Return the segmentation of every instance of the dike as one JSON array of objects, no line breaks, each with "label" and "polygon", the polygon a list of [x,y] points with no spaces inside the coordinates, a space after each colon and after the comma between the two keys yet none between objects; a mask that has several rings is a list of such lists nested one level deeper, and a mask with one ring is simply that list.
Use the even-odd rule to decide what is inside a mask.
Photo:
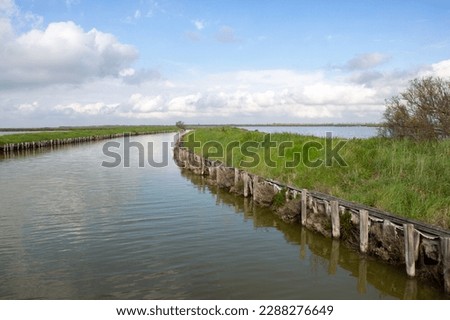
[{"label": "dike", "polygon": [[126,133],[122,133],[103,135],[97,135],[82,137],[61,139],[45,140],[30,142],[12,143],[0,145],[0,154],[2,153],[7,156],[14,155],[14,153],[19,152],[41,149],[42,148],[50,148],[68,145],[76,144],[85,143],[102,140],[112,139],[127,136],[145,135],[150,134],[168,133],[174,131],[156,131],[152,132]]},{"label": "dike", "polygon": [[438,284],[450,296],[450,231],[424,223],[405,218],[374,208],[340,199],[329,195],[288,185],[269,179],[264,178],[233,167],[228,167],[218,161],[213,161],[202,157],[183,147],[178,139],[174,149],[174,159],[178,166],[191,171],[195,174],[205,176],[208,182],[233,193],[252,198],[254,202],[262,206],[271,207],[274,213],[288,223],[297,223],[309,229],[320,233],[324,236],[339,239],[363,254],[374,256],[391,264],[398,265],[403,265],[408,276],[421,278]]}]

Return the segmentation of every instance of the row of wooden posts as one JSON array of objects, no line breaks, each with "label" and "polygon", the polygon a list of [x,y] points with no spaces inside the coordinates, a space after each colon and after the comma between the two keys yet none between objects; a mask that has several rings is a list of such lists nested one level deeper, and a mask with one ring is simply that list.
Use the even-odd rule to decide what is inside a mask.
[{"label": "row of wooden posts", "polygon": [[32,142],[11,143],[2,145],[0,145],[0,150],[3,150],[4,154],[29,150],[51,147],[56,147],[64,145],[83,143],[93,141],[116,138],[124,135],[122,134],[112,134],[108,135],[100,135],[84,137],[73,138],[59,139],[55,139]]},{"label": "row of wooden posts", "polygon": [[[214,173],[218,182],[222,179],[223,171],[228,170],[234,170],[234,185],[237,186],[239,182],[240,177],[243,181],[243,193],[244,197],[255,196],[255,190],[260,182],[268,183],[274,186],[278,190],[284,189],[295,198],[300,195],[300,224],[306,227],[308,214],[308,202],[315,200],[322,201],[328,207],[331,220],[331,234],[333,238],[338,239],[341,237],[340,218],[340,210],[347,209],[359,216],[359,249],[362,254],[368,253],[369,249],[369,243],[370,221],[382,222],[387,225],[394,225],[396,229],[403,230],[404,236],[404,241],[406,273],[411,277],[416,277],[416,264],[419,254],[419,248],[421,236],[439,242],[440,251],[439,255],[442,263],[445,291],[450,294],[450,232],[404,218],[398,217],[388,213],[384,213],[377,209],[356,204],[337,198],[315,192],[311,192],[306,189],[299,189],[295,187],[285,185],[276,181],[259,177],[240,170],[236,168],[226,167],[218,161],[211,161],[193,153],[185,148],[180,148],[185,153],[183,163],[188,164],[191,160],[195,163],[200,163],[201,168],[200,173],[205,175],[205,172]],[[393,219],[396,223],[391,223]]]},{"label": "row of wooden posts", "polygon": [[[57,139],[46,140],[29,142],[11,143],[0,145],[0,153],[1,151],[5,154],[8,154],[21,151],[32,150],[43,148],[56,147],[64,145],[83,143],[101,140],[118,138],[126,136],[152,134],[155,132],[148,132],[136,133],[122,133],[102,135],[96,135],[84,137]],[[157,133],[167,133],[173,131],[161,131]]]},{"label": "row of wooden posts", "polygon": [[[416,261],[418,260],[420,240],[420,232],[416,231],[414,223],[404,223],[402,227],[404,232],[405,258],[406,272],[409,277],[416,277]],[[450,293],[450,237],[444,237],[439,237],[440,241],[440,251],[443,270],[444,282],[444,288],[447,293]],[[360,237],[359,242],[359,248],[361,253],[367,253],[369,248],[369,211],[365,209],[359,209],[359,233]],[[336,239],[340,239],[340,225],[339,200],[330,200],[332,237]],[[301,193],[301,224],[305,227],[307,216],[308,190],[302,188]]]},{"label": "row of wooden posts", "polygon": [[[415,229],[414,224],[410,223],[403,224],[405,247],[405,257],[406,271],[409,276],[414,277],[416,274],[415,264],[418,258],[420,239],[420,235]],[[361,208],[359,211],[359,227],[360,243],[359,247],[361,253],[367,253],[369,246],[369,211]],[[441,237],[440,242],[445,284],[447,292],[450,292],[450,237]],[[339,202],[338,200],[330,200],[331,214],[332,237],[338,239],[340,238],[340,225]],[[301,192],[301,224],[306,226],[307,212],[307,190],[303,189]]]}]

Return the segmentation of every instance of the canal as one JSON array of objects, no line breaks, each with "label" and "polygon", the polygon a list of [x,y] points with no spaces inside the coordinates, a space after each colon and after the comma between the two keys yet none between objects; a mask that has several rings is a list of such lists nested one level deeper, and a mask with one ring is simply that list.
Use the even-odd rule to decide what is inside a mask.
[{"label": "canal", "polygon": [[[150,166],[146,160],[144,167],[139,167],[138,150],[133,147],[129,167],[122,165],[110,168],[101,165],[112,160],[102,152],[105,141],[48,149],[0,159],[0,299],[394,299],[398,298],[433,299],[446,299],[440,290],[425,285],[419,281],[408,279],[403,270],[360,255],[339,243],[303,229],[298,225],[287,225],[277,218],[267,209],[255,206],[251,201],[207,185],[202,177],[194,176],[177,167],[171,159],[171,150],[167,155],[167,165],[160,167]],[[173,133],[132,137],[132,141],[145,145],[145,161],[150,147],[155,161],[164,159],[164,144],[173,141]],[[123,150],[118,148],[117,152],[123,160]],[[116,139],[120,143],[123,148],[123,139]]]}]

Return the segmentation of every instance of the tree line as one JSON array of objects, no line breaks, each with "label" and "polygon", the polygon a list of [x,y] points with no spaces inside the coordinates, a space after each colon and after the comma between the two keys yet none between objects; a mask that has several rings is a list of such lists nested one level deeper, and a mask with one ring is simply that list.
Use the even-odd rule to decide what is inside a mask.
[{"label": "tree line", "polygon": [[386,101],[386,109],[384,113],[384,125],[382,129],[382,135],[395,138],[409,138],[415,140],[436,140],[450,138],[450,81],[437,77],[427,77],[411,80],[408,88],[403,92],[396,96],[394,96]]}]

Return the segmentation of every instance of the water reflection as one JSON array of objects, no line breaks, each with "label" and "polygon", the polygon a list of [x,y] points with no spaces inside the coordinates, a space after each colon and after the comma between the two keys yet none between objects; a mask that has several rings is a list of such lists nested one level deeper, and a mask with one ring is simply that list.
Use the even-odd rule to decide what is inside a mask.
[{"label": "water reflection", "polygon": [[[328,292],[319,293],[318,298],[327,299],[354,298],[367,299],[388,299],[392,298],[405,299],[448,299],[438,288],[432,288],[416,279],[409,279],[401,267],[397,267],[383,263],[373,258],[362,255],[348,248],[339,241],[332,239],[325,238],[298,225],[287,224],[277,217],[268,209],[255,205],[251,199],[232,194],[212,185],[207,184],[206,178],[194,175],[189,171],[182,169],[181,174],[190,181],[203,193],[207,191],[215,195],[217,204],[225,204],[234,207],[236,213],[242,214],[244,220],[253,222],[254,227],[261,229],[274,228],[280,231],[288,243],[298,245],[299,255],[299,261],[307,263],[312,274],[320,277],[325,273],[338,279],[341,284],[353,277],[354,286],[351,292],[346,291],[346,286],[338,287],[330,287]],[[310,298],[313,299],[317,293],[311,292]]]},{"label": "water reflection", "polygon": [[[294,225],[289,225],[278,219],[268,210],[254,205],[251,199],[235,196],[205,183],[204,178],[182,171],[171,162],[166,168],[138,167],[138,158],[132,154],[131,167],[102,168],[102,141],[75,146],[66,146],[56,149],[44,149],[0,161],[0,299],[324,299],[443,298],[438,292],[407,279],[403,271],[360,256],[344,246]],[[145,146],[151,140],[156,147],[165,141],[173,141],[173,134],[134,137]]]}]

